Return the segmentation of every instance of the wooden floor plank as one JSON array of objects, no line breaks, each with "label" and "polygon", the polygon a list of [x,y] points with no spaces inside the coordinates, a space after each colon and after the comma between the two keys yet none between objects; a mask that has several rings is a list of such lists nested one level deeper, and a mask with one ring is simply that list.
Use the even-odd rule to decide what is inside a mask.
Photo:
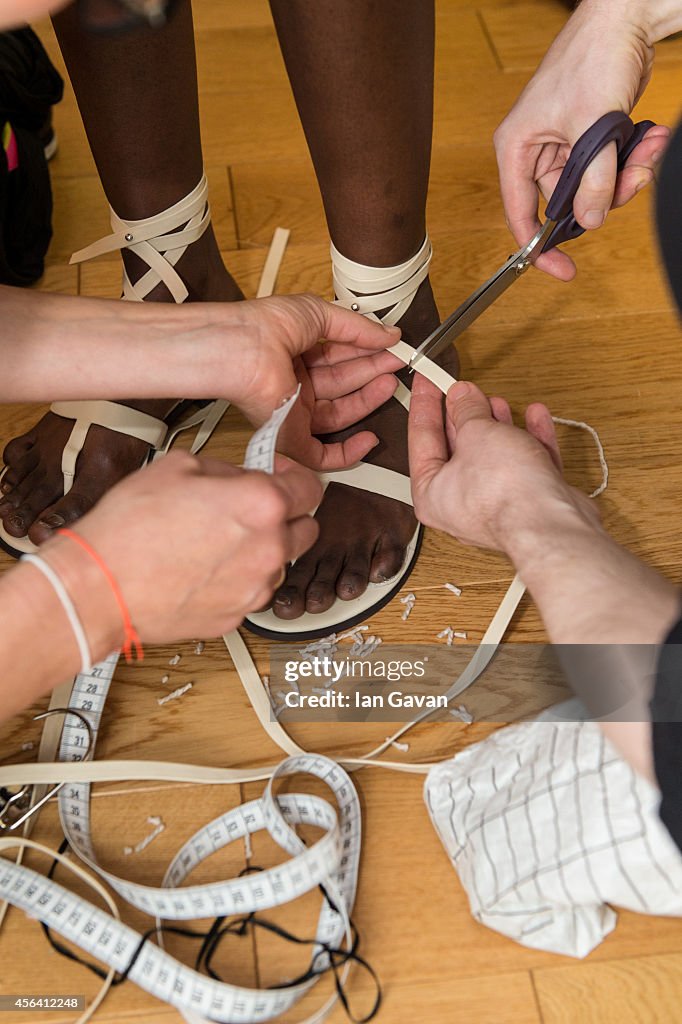
[{"label": "wooden floor plank", "polygon": [[[565,25],[569,12],[565,5],[554,0],[535,0],[526,3],[496,4],[482,3],[480,13],[504,72],[526,70],[531,73],[541,61],[555,37]],[[660,42],[656,49],[656,64],[670,63],[679,65],[682,61],[682,39],[676,38]],[[518,30],[521,23],[524,31]]]},{"label": "wooden floor plank", "polygon": [[[630,959],[598,964],[588,964],[533,971],[543,1021],[547,1024],[574,1024],[579,1020],[581,1024],[620,1024],[624,1021],[635,1021],[639,1024],[660,1024],[678,1019],[682,993],[682,956],[678,953],[665,956],[644,955]],[[576,1007],[581,1007],[577,1016]]]},{"label": "wooden floor plank", "polygon": [[[570,243],[580,274],[569,287],[529,272],[459,341],[462,374],[509,398],[517,417],[530,400],[545,400],[556,414],[589,422],[600,431],[610,468],[609,490],[598,502],[606,525],[616,538],[676,581],[682,581],[679,495],[682,484],[682,428],[679,323],[660,272],[651,220],[651,196],[645,195],[609,219],[606,229]],[[379,972],[386,998],[377,1022],[465,1020],[481,1024],[553,1024],[674,1021],[678,1015],[682,922],[621,912],[616,930],[584,963],[522,948],[472,921],[463,891],[427,817],[421,794],[423,779],[366,769],[355,776],[363,807],[365,836],[355,917],[362,935],[362,952]],[[247,295],[253,295],[273,230],[279,224],[293,231],[278,287],[283,293],[308,290],[331,296],[328,239],[323,209],[266,0],[194,0],[205,159],[217,236],[226,263]],[[441,311],[445,315],[495,270],[513,248],[500,203],[492,136],[566,16],[565,4],[552,0],[438,0],[435,123],[428,221],[435,249],[431,275]],[[97,756],[155,758],[234,767],[275,763],[281,756],[255,718],[221,640],[209,640],[200,656],[192,643],[147,648],[145,663],[117,669]],[[140,881],[155,882],[185,837],[220,811],[261,793],[263,785],[213,787],[126,782],[97,786],[93,800],[96,846],[103,863]],[[408,587],[418,598],[407,624],[396,600],[371,619],[371,630],[388,642],[431,644],[446,623],[463,629],[477,643],[514,573],[506,560],[430,532]],[[41,289],[116,297],[120,294],[120,260],[115,254],[79,268],[66,266],[70,252],[109,232],[107,208],[69,83],[55,116],[61,149],[50,165],[55,197],[54,236]],[[394,758],[437,761],[483,738],[507,720],[535,713],[562,695],[540,672],[530,682],[483,680],[461,697],[475,723],[435,722],[418,726]],[[12,911],[0,936],[1,992],[21,991],[37,964],[46,987],[94,994],[95,980],[48,950],[35,923]],[[256,957],[250,942],[223,949],[218,960],[226,978],[246,984],[275,982],[305,965],[305,958],[261,936]],[[289,732],[301,746],[340,757],[366,753],[391,731],[387,723],[288,723]],[[682,42],[673,40],[659,47],[656,72],[636,115],[675,124],[682,93]],[[108,999],[95,1021],[173,1024],[180,1016],[126,984]],[[41,730],[31,717],[45,702],[0,726],[0,764],[33,758]],[[600,479],[594,448],[586,434],[563,429],[560,437],[570,480],[588,490]],[[233,410],[208,448],[209,453],[239,462],[250,430]],[[512,623],[509,640],[538,645],[546,639],[537,612],[526,597]],[[309,935],[320,905],[316,894],[267,916]],[[30,427],[44,407],[12,406],[0,408],[0,444]],[[242,844],[207,863],[197,878],[229,877],[245,866]],[[146,834],[146,816],[161,814],[167,829],[142,854],[126,857],[122,850]],[[59,840],[54,803],[39,821],[37,838]],[[262,674],[269,670],[269,644],[250,635],[246,639]],[[349,989],[359,1012],[372,993],[357,971]],[[275,863],[278,853],[258,835],[251,863]],[[159,697],[192,680],[192,689],[178,701],[159,706]],[[64,69],[52,31],[44,24],[40,33],[59,68]],[[459,600],[442,589],[447,580],[464,588]],[[456,677],[461,651],[454,651],[446,673]],[[126,909],[126,921],[143,928],[141,915]],[[305,1003],[311,1010],[321,1002],[322,989]],[[171,944],[189,963],[193,950]],[[13,564],[0,552],[0,572]],[[337,1009],[329,1020],[337,1024],[346,1018]]]}]

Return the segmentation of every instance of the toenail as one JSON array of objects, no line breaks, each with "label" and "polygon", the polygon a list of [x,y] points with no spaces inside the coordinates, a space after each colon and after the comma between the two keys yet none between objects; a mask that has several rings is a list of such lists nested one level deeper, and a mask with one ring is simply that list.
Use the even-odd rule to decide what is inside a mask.
[{"label": "toenail", "polygon": [[25,527],[23,516],[14,514],[8,518],[8,525],[16,529],[24,529]]},{"label": "toenail", "polygon": [[65,525],[66,521],[62,515],[54,513],[44,519],[39,520],[39,525],[46,526],[51,529],[55,529]]},{"label": "toenail", "polygon": [[290,597],[284,594],[279,593],[275,594],[274,603],[285,607],[289,607],[292,602]]}]

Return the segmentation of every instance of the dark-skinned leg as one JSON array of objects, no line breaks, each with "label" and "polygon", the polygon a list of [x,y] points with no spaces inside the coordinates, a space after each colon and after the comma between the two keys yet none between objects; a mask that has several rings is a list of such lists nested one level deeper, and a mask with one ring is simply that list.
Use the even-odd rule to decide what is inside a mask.
[{"label": "dark-skinned leg", "polygon": [[[82,29],[74,6],[66,9],[53,20],[107,198],[118,215],[127,220],[151,217],[174,205],[197,185],[202,173],[202,163],[192,19],[190,1],[183,0],[169,24],[161,29],[140,28],[118,35],[98,35]],[[133,469],[139,468],[148,448],[143,442],[93,426],[78,461],[74,487],[64,498],[61,454],[73,423],[49,412],[30,432],[8,443],[3,457],[9,469],[4,478],[0,510],[7,533],[20,538],[28,531],[30,539],[39,544],[50,536],[52,530],[83,515],[107,489]],[[189,300],[235,300],[242,295],[224,267],[210,225],[201,238],[190,246],[175,267],[189,289]],[[134,282],[148,269],[133,253],[125,252],[124,259],[129,278]],[[129,402],[141,410],[163,418],[172,402]],[[164,285],[158,286],[147,298],[157,301],[173,301]]]},{"label": "dark-skinned leg", "polygon": [[[408,260],[420,247],[425,237],[425,212],[432,134],[434,22],[433,4],[426,0],[382,0],[378,3],[360,3],[349,0],[271,0],[277,31],[320,186],[331,237],[338,250],[349,259],[371,266],[393,266]],[[283,618],[329,609],[336,596],[350,600],[365,591],[369,579],[376,582],[393,577],[403,564],[405,548],[416,528],[412,510],[401,503],[332,483],[317,514],[321,529],[317,544],[295,564],[273,602],[274,613]],[[367,460],[407,474],[406,413],[393,399],[362,424],[382,439]],[[440,322],[428,277],[400,322],[405,340],[419,343]]]}]

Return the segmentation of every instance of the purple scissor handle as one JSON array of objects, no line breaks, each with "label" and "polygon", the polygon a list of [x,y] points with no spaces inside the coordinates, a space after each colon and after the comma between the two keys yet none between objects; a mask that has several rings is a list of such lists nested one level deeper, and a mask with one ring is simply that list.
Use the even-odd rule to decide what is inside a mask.
[{"label": "purple scissor handle", "polygon": [[616,143],[618,154],[618,172],[622,171],[628,158],[650,129],[655,126],[655,122],[647,120],[634,124],[628,116],[620,112],[610,112],[599,119],[581,136],[572,149],[568,160],[547,206],[545,217],[557,223],[541,251],[546,252],[557,245],[580,236],[585,230],[576,220],[573,211],[573,203],[585,171],[597,155],[612,142]]},{"label": "purple scissor handle", "polygon": [[417,369],[419,359],[425,356],[433,359],[459,336],[469,326],[532,265],[540,254],[565,241],[578,237],[586,230],[577,223],[573,211],[573,203],[584,173],[594,158],[611,142],[615,142],[618,150],[618,171],[622,170],[628,157],[655,123],[651,121],[642,121],[635,125],[628,116],[620,112],[612,112],[603,116],[583,134],[573,148],[547,207],[544,222],[533,239],[509,257],[507,261],[445,320],[416,350],[410,361],[410,371]]}]

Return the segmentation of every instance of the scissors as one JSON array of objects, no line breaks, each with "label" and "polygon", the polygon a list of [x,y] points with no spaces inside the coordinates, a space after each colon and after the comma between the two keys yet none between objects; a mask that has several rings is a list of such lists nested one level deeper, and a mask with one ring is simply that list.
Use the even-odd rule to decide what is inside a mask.
[{"label": "scissors", "polygon": [[584,133],[574,146],[546,209],[545,222],[531,241],[509,257],[502,267],[457,308],[416,350],[409,364],[410,373],[418,370],[417,363],[424,356],[434,359],[464,331],[543,253],[558,245],[581,235],[585,229],[576,221],[573,210],[573,203],[584,173],[594,158],[611,142],[616,142],[618,154],[618,171],[622,170],[628,158],[655,122],[647,120],[634,124],[628,116],[621,112],[612,112],[603,116]]}]

